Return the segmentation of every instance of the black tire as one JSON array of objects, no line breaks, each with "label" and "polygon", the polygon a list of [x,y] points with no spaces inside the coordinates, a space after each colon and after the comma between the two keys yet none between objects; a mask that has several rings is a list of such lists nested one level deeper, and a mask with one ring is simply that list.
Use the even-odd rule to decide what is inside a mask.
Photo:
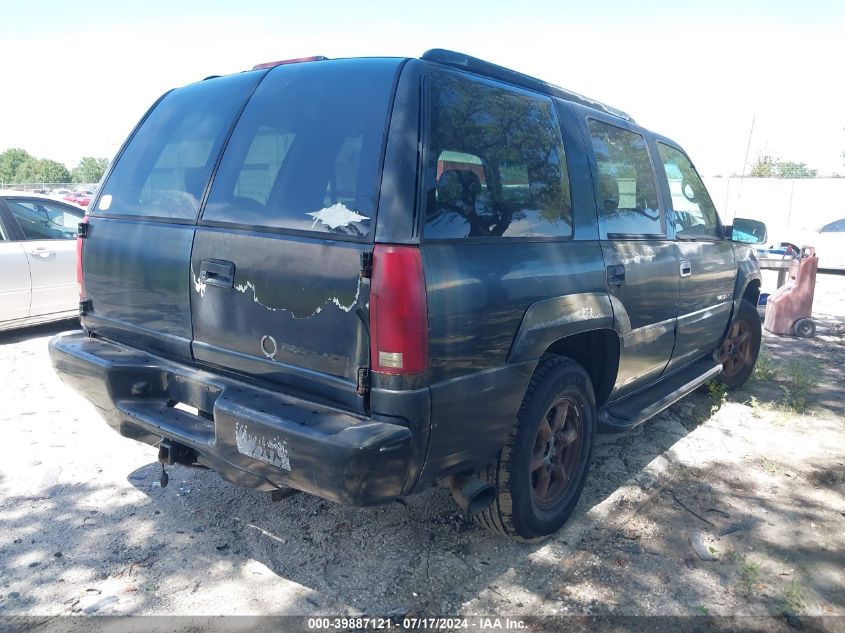
[{"label": "black tire", "polygon": [[801,319],[795,322],[792,327],[794,334],[799,337],[806,338],[811,338],[815,335],[816,327],[813,319]]},{"label": "black tire", "polygon": [[719,359],[723,366],[722,373],[717,380],[730,389],[736,389],[742,386],[750,376],[754,368],[760,350],[762,338],[762,329],[758,313],[754,305],[743,298],[718,351]]},{"label": "black tire", "polygon": [[[496,488],[497,496],[493,504],[476,516],[476,520],[487,529],[515,540],[526,542],[540,541],[554,533],[566,522],[579,500],[587,475],[596,432],[595,396],[589,376],[579,364],[567,358],[555,358],[544,362],[537,368],[527,389],[515,423],[495,463],[490,465],[482,475]],[[541,426],[549,431],[554,427],[558,430],[546,437],[545,454],[540,458]],[[543,479],[546,484],[545,493],[540,494]],[[535,466],[538,459],[543,459],[544,466]]]}]

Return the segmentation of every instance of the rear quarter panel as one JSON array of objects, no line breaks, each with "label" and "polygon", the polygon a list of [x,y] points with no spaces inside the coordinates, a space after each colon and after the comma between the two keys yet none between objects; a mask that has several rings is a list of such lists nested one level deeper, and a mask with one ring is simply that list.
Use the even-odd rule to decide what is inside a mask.
[{"label": "rear quarter panel", "polygon": [[458,469],[491,458],[502,445],[516,419],[516,415],[542,350],[509,364],[508,358],[524,317],[531,306],[550,298],[581,293],[603,292],[604,272],[600,245],[593,241],[539,243],[428,245],[423,254],[428,292],[432,407],[431,432],[426,470],[428,474]]}]

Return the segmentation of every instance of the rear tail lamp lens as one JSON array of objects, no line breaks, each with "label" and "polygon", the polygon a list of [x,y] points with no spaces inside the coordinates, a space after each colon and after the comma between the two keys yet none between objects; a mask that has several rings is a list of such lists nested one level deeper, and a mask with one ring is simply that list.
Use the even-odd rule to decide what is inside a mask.
[{"label": "rear tail lamp lens", "polygon": [[407,246],[378,245],[374,248],[370,307],[371,347],[371,367],[373,371],[389,374],[410,374],[424,371],[428,365],[428,323],[426,289],[420,252],[417,247]]}]

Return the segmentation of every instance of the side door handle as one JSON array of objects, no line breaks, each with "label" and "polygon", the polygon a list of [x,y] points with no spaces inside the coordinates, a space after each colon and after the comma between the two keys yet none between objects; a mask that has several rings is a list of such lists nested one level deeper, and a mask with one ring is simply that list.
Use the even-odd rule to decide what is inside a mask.
[{"label": "side door handle", "polygon": [[625,270],[624,265],[618,264],[608,265],[606,269],[608,285],[619,286],[623,285],[625,282]]},{"label": "side door handle", "polygon": [[689,277],[691,274],[691,265],[689,261],[680,261],[680,277]]},{"label": "side door handle", "polygon": [[200,281],[206,284],[231,289],[234,285],[235,264],[229,261],[214,259],[202,259],[200,269]]},{"label": "side door handle", "polygon": [[30,255],[36,256],[44,258],[54,255],[56,252],[45,247],[38,247],[29,251]]}]

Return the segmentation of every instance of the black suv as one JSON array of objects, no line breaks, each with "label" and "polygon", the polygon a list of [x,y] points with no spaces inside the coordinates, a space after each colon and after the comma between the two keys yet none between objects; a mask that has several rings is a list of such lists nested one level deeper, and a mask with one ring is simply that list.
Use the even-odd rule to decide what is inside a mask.
[{"label": "black suv", "polygon": [[82,392],[120,434],[158,447],[161,462],[211,467],[232,483],[285,496],[296,489],[352,506],[384,503],[444,483],[460,504],[490,529],[524,541],[544,538],[565,523],[582,490],[597,430],[629,430],[712,378],[735,388],[749,376],[762,340],[756,308],[761,278],[752,247],[730,239],[741,232],[747,243],[764,239],[765,227],[751,221],[724,227],[691,161],[675,142],[640,128],[625,113],[516,72],[457,53],[433,49],[418,59],[306,59],[260,65],[250,72],[211,78],[164,94],[128,138],[106,176],[79,234],[82,331],[56,337],[50,344],[52,362],[63,379]]}]

